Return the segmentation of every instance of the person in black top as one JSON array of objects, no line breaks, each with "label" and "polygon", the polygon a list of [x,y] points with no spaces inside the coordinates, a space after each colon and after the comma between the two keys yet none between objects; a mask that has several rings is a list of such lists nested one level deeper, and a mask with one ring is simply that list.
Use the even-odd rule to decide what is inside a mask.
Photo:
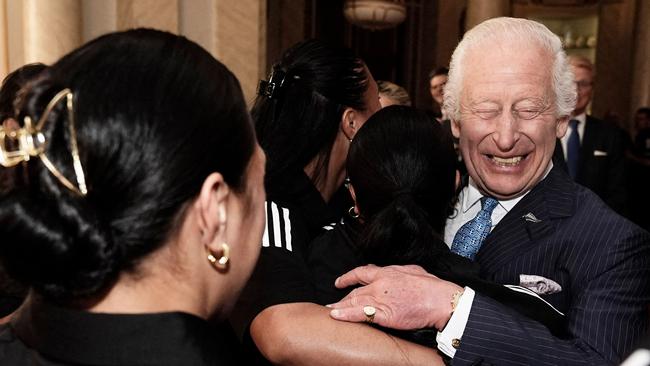
[{"label": "person in black top", "polygon": [[[436,275],[470,285],[521,312],[542,321],[560,335],[564,331],[563,317],[536,297],[512,291],[505,287],[478,280],[479,267],[466,259],[451,253],[439,235],[453,206],[455,179],[455,154],[449,138],[438,124],[431,124],[426,113],[406,107],[390,106],[374,114],[360,130],[351,145],[347,161],[351,192],[357,203],[349,213],[357,218],[345,218],[343,222],[325,226],[326,233],[314,240],[306,250],[306,274],[311,280],[311,287],[305,284],[305,298],[302,303],[283,305],[293,312],[290,317],[278,316],[274,320],[287,325],[280,331],[274,328],[264,328],[268,332],[260,336],[260,350],[276,364],[290,364],[430,364],[443,363],[434,350],[428,355],[422,353],[411,343],[391,336],[361,324],[353,324],[367,329],[353,329],[353,337],[346,337],[347,329],[333,327],[320,317],[327,317],[327,308],[305,310],[316,303],[323,305],[340,300],[348,291],[336,289],[334,285],[336,277],[361,264],[419,264]],[[391,334],[431,347],[435,345],[436,330],[422,330],[417,332]],[[375,348],[380,340],[394,341],[394,346],[384,345],[397,359],[388,359],[383,350]],[[376,352],[372,359],[365,357],[365,353],[369,348]]]},{"label": "person in black top", "polygon": [[[250,363],[266,363],[261,354],[275,363],[294,362],[291,353],[275,353],[279,344],[283,351],[291,352],[293,342],[300,342],[302,335],[294,330],[309,329],[302,321],[318,313],[320,334],[354,338],[356,333],[372,329],[377,345],[363,349],[369,361],[376,361],[381,353],[385,354],[391,365],[403,360],[397,344],[371,328],[354,324],[338,324],[327,316],[326,308],[316,304],[306,260],[309,242],[319,234],[322,227],[336,221],[341,216],[330,207],[333,194],[342,186],[346,176],[345,161],[350,143],[358,130],[372,114],[380,108],[376,83],[366,65],[349,50],[333,47],[316,40],[309,40],[300,43],[287,50],[278,63],[273,65],[269,79],[262,81],[252,112],[258,139],[267,156],[265,185],[267,193],[267,226],[262,242],[262,248],[257,267],[230,320],[252,355],[261,350]],[[337,364],[348,349],[356,355],[361,355],[361,348],[351,343],[342,342],[328,349],[318,348],[318,361],[328,364]],[[422,346],[412,352],[419,354],[431,353]]]},{"label": "person in black top", "polygon": [[0,365],[240,365],[231,329],[217,324],[227,317],[255,264],[264,227],[264,153],[259,149],[238,81],[229,70],[198,45],[174,34],[147,29],[137,29],[102,36],[65,56],[46,70],[26,91],[18,116],[24,126],[16,130],[0,129],[0,162],[8,176],[0,201],[0,258],[10,274],[30,287],[30,296],[7,324],[0,326]]},{"label": "person in black top", "polygon": [[[355,202],[351,215],[316,239],[311,245],[308,261],[319,304],[335,303],[348,294],[351,289],[339,289],[334,286],[336,278],[356,267],[370,263],[381,266],[418,264],[429,273],[464,286],[468,286],[509,306],[520,313],[544,323],[553,332],[561,336],[566,334],[564,317],[537,296],[522,288],[514,291],[507,287],[479,279],[480,268],[475,262],[451,252],[441,237],[447,217],[452,215],[456,183],[455,154],[451,140],[440,125],[431,124],[425,112],[402,106],[390,106],[376,113],[358,133],[350,148],[347,160],[347,168],[350,179],[349,190]],[[429,345],[435,344],[436,331],[424,331],[412,333],[399,333],[403,337]]]},{"label": "person in black top", "polygon": [[473,263],[451,253],[440,237],[444,229],[446,218],[452,214],[457,176],[451,139],[439,124],[431,124],[426,113],[412,108],[391,106],[378,111],[361,130],[351,145],[347,160],[347,168],[350,180],[348,187],[355,204],[349,215],[314,241],[308,257],[320,303],[327,304],[338,301],[348,293],[350,289],[337,289],[334,285],[335,278],[361,264],[372,263],[378,265],[405,264],[424,264],[431,273],[437,272],[437,265],[445,265],[447,261],[452,262],[466,273],[477,271]]}]

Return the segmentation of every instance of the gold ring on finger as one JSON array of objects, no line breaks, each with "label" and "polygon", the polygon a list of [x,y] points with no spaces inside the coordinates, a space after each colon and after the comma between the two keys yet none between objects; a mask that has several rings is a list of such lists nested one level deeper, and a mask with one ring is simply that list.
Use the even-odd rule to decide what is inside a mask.
[{"label": "gold ring on finger", "polygon": [[373,323],[376,312],[376,308],[372,306],[368,305],[367,305],[363,307],[364,316],[365,315],[366,316],[366,320],[365,321],[370,324],[372,324]]}]

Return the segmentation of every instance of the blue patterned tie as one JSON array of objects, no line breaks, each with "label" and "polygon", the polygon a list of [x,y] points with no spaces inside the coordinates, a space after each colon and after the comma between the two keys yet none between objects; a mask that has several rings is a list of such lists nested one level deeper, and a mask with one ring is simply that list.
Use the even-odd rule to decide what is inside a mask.
[{"label": "blue patterned tie", "polygon": [[578,131],[578,120],[572,119],[569,123],[571,130],[567,144],[567,165],[570,176],[575,179],[577,175],[580,147],[580,139]]},{"label": "blue patterned tie", "polygon": [[482,208],[474,218],[463,225],[458,231],[455,236],[451,247],[451,251],[466,258],[473,260],[490,231],[492,222],[491,217],[492,212],[499,202],[495,198],[483,197],[481,203]]}]

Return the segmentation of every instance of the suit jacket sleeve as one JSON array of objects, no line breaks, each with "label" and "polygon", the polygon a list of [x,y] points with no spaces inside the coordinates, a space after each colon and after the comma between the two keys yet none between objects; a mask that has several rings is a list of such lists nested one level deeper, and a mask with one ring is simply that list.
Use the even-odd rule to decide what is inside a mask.
[{"label": "suit jacket sleeve", "polygon": [[524,364],[547,365],[569,364],[574,365],[601,365],[618,364],[647,329],[647,317],[650,282],[650,259],[648,234],[636,228],[623,239],[603,248],[599,262],[590,264],[599,267],[589,278],[579,279],[586,282],[580,291],[573,294],[567,316],[570,339],[555,338],[542,324],[520,315],[488,297],[477,294],[458,350],[453,360],[454,365],[484,364],[505,365],[519,365]]}]

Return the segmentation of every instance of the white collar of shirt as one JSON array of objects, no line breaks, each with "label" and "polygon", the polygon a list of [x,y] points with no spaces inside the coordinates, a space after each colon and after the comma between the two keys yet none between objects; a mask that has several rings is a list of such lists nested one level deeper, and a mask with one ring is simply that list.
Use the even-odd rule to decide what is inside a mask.
[{"label": "white collar of shirt", "polygon": [[[586,112],[581,114],[570,118],[570,120],[578,120],[579,122],[577,126],[578,133],[580,142],[582,143],[583,139],[586,122]],[[567,145],[569,137],[572,131],[572,127],[569,125],[565,134],[561,139],[561,142],[564,154],[565,160],[567,157]]]},{"label": "white collar of shirt", "polygon": [[[461,206],[460,208],[463,213],[467,213],[474,205],[478,204],[480,205],[481,198],[485,196],[479,191],[475,183],[470,176],[468,186],[464,188],[461,194]],[[504,209],[506,213],[510,211],[521,199],[525,194],[514,199],[504,200],[499,200],[499,206]],[[480,207],[477,208],[480,210]]]},{"label": "white collar of shirt", "polygon": [[[461,190],[458,201],[455,208],[455,215],[447,219],[445,228],[444,241],[450,247],[453,242],[453,238],[462,225],[474,218],[481,209],[480,199],[484,196],[478,189],[471,176],[468,185]],[[493,211],[491,217],[493,229],[501,220],[528,192],[520,196],[507,200],[499,200],[499,204]],[[540,181],[546,178],[553,166],[551,161],[544,175]]]}]

